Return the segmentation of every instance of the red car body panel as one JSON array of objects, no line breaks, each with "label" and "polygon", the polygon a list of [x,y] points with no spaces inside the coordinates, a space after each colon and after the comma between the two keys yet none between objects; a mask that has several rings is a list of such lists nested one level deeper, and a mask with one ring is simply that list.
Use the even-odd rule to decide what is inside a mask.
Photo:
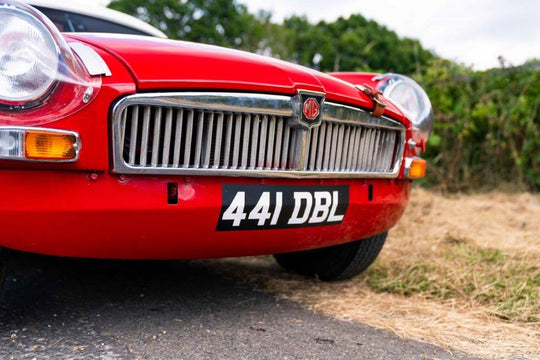
[{"label": "red car body panel", "polygon": [[[0,217],[6,226],[1,239],[2,246],[25,251],[60,256],[139,259],[181,259],[252,255],[295,251],[339,244],[379,233],[395,225],[402,214],[409,198],[410,182],[393,180],[307,180],[297,181],[277,179],[231,178],[208,177],[130,176],[123,177],[102,173],[91,175],[81,172],[5,170],[0,175],[2,204],[0,208]],[[255,184],[308,185],[347,184],[350,190],[349,206],[344,221],[338,225],[289,229],[216,232],[216,226],[221,208],[221,186],[226,183]],[[167,182],[179,182],[179,205],[167,205]],[[373,187],[373,199],[369,200],[369,186]]]},{"label": "red car body panel", "polygon": [[139,36],[127,36],[122,37],[98,34],[94,35],[69,35],[69,38],[78,40],[107,51],[123,61],[135,79],[139,91],[186,89],[211,89],[245,91],[295,95],[299,89],[326,93],[326,99],[366,108],[373,108],[371,100],[351,84],[328,75],[297,65],[275,59],[241,51],[202,44],[168,40],[160,40]]},{"label": "red car body panel", "polygon": [[[327,100],[369,110],[373,107],[371,100],[354,86],[350,77],[340,79],[292,64],[252,54],[210,46],[133,36],[87,35],[65,35],[68,42],[81,41],[95,49],[111,69],[112,77],[103,77],[101,88],[95,100],[82,110],[63,119],[55,120],[53,114],[47,127],[75,131],[80,135],[82,147],[78,161],[64,164],[32,163],[0,159],[0,221],[3,229],[0,244],[4,247],[43,254],[82,257],[137,259],[184,259],[280,253],[329,246],[356,240],[386,231],[398,221],[408,202],[411,181],[403,178],[403,168],[396,179],[262,179],[243,177],[144,175],[124,175],[111,173],[111,112],[115,102],[127,95],[144,92],[190,91],[199,90],[270,93],[294,96],[300,90],[324,92]],[[350,202],[342,224],[303,228],[262,230],[215,231],[222,209],[222,184],[319,185],[348,185]],[[401,122],[407,127],[407,138],[410,138],[410,123],[396,107],[389,103],[384,114]],[[178,183],[178,205],[167,204],[167,183]]]}]

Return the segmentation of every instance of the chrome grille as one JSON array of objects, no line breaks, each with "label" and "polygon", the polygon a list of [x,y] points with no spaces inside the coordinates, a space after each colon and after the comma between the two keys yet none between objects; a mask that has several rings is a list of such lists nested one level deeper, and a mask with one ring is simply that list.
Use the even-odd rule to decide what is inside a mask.
[{"label": "chrome grille", "polygon": [[260,176],[369,177],[396,177],[399,170],[403,148],[405,127],[389,119],[372,118],[364,111],[340,105],[325,103],[323,110],[323,121],[320,126],[309,129],[293,126],[294,107],[290,97],[254,94],[188,93],[172,94],[133,95],[122,100],[117,104],[113,112],[114,171],[120,173],[151,173],[162,174]]},{"label": "chrome grille", "polygon": [[308,143],[309,155],[303,170],[309,171],[336,172],[372,172],[379,173],[392,171],[394,163],[396,146],[400,136],[399,131],[327,122],[323,122],[320,127],[312,129],[308,137]]},{"label": "chrome grille", "polygon": [[290,129],[287,125],[287,118],[272,116],[219,112],[189,109],[164,108],[157,106],[135,106],[127,107],[123,115],[125,123],[123,134],[122,158],[129,166],[142,167],[152,167],[216,169],[257,169],[270,168],[275,170],[287,168],[288,148]]}]

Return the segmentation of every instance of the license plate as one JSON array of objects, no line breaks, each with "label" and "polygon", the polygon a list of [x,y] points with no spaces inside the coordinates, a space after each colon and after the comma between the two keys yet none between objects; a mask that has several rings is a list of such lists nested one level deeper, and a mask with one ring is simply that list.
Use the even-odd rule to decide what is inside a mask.
[{"label": "license plate", "polygon": [[346,214],[349,198],[349,187],[345,185],[327,186],[313,186],[293,185],[289,186],[271,185],[223,184],[222,189],[222,207],[216,230],[220,231],[295,228],[341,224]]}]

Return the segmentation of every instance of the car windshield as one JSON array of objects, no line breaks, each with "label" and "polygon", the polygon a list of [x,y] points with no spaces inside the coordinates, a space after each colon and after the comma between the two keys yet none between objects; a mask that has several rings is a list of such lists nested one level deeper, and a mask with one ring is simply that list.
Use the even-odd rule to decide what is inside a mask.
[{"label": "car windshield", "polygon": [[94,32],[115,33],[141,35],[150,35],[150,34],[133,28],[108,21],[89,16],[78,14],[71,12],[39,6],[34,6],[40,11],[48,17],[57,27],[62,32]]}]

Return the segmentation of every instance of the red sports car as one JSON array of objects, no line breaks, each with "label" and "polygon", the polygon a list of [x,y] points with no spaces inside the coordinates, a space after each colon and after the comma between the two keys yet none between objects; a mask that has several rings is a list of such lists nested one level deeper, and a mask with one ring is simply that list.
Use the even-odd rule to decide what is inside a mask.
[{"label": "red sports car", "polygon": [[325,280],[346,279],[364,270],[374,261],[383,246],[388,230],[395,225],[407,205],[412,179],[424,176],[426,163],[420,157],[432,126],[432,109],[426,94],[412,79],[394,74],[340,73],[326,74],[276,59],[218,47],[137,35],[60,33],[50,20],[32,7],[13,1],[0,0],[0,224],[0,273],[4,273],[8,249],[58,256],[125,259],[187,259],[272,254],[284,268]]}]

